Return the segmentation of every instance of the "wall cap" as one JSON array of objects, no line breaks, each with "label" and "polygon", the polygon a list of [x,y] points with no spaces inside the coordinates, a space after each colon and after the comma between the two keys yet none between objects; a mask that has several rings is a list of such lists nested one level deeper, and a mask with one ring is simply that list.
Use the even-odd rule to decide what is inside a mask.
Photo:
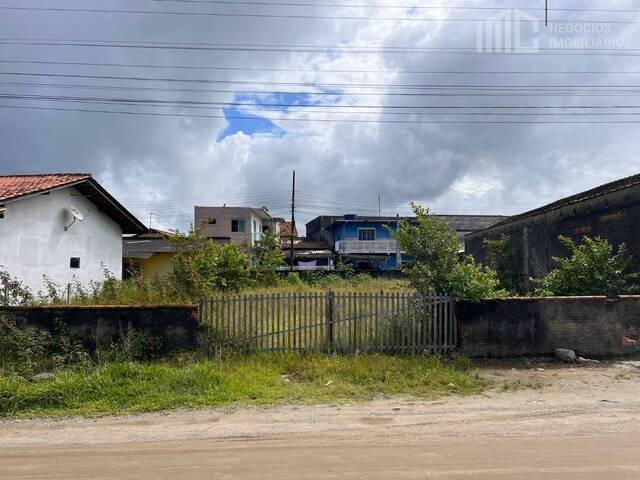
[{"label": "wall cap", "polygon": [[110,309],[117,310],[144,310],[167,309],[195,309],[199,307],[195,305],[45,305],[23,306],[0,306],[0,311],[40,310],[106,310]]}]

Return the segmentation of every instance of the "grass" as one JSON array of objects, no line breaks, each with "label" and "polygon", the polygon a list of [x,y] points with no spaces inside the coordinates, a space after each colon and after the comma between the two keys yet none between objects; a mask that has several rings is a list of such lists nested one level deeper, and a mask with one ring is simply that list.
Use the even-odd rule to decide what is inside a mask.
[{"label": "grass", "polygon": [[340,403],[366,401],[382,396],[408,396],[426,399],[452,394],[468,395],[479,393],[487,383],[470,372],[468,362],[462,359],[446,363],[433,356],[395,357],[383,355],[368,355],[355,357],[341,356],[282,354],[255,354],[247,356],[231,356],[219,362],[207,361],[146,363],[111,363],[83,371],[64,371],[47,380],[31,381],[15,376],[0,376],[0,418],[74,415],[91,416],[107,414],[145,412],[179,408],[291,404]]},{"label": "grass", "polygon": [[245,290],[240,293],[256,293],[260,294],[265,293],[320,292],[325,292],[330,289],[336,292],[355,292],[370,293],[383,291],[388,293],[395,292],[407,292],[411,290],[409,281],[405,279],[375,278],[362,274],[347,278],[341,278],[336,275],[320,276],[314,281],[309,281],[297,283],[289,283],[285,280],[282,280],[279,285],[271,287],[256,287]]}]

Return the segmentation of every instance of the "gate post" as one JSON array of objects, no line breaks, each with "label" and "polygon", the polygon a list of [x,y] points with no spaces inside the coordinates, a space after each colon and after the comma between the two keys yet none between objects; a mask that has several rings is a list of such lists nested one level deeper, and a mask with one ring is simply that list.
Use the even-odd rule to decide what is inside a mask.
[{"label": "gate post", "polygon": [[332,350],[334,341],[334,327],[333,323],[334,319],[334,291],[329,290],[327,294],[326,322],[326,326],[327,344],[329,350]]}]

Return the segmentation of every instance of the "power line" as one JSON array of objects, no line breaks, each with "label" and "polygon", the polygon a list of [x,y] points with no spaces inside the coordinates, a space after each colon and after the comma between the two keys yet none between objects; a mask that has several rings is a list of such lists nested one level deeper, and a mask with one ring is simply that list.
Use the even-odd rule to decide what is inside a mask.
[{"label": "power line", "polygon": [[[235,6],[236,5],[269,6],[321,7],[365,8],[368,9],[396,9],[419,10],[468,10],[491,11],[501,11],[510,8],[516,8],[521,11],[530,11],[545,12],[544,8],[519,7],[499,6],[471,6],[455,5],[433,6],[390,4],[380,4],[362,3],[358,4],[350,3],[320,3],[298,2],[275,2],[257,1],[207,0],[149,0],[154,2],[163,3],[207,4]],[[613,13],[640,13],[639,9],[603,9],[581,8],[565,8],[555,7],[553,8],[548,8],[548,11],[571,12],[590,12]]]},{"label": "power line", "polygon": [[[376,84],[354,83],[295,82],[288,82],[253,80],[215,79],[190,79],[163,77],[152,77],[80,74],[64,74],[48,72],[20,72],[12,71],[4,72],[0,71],[0,75],[36,77],[71,78],[109,80],[120,80],[154,82],[181,83],[214,84],[223,84],[285,86],[324,88],[395,88],[404,89],[465,88],[486,88],[490,89],[499,88],[578,88],[573,85],[561,85],[546,83],[542,85],[493,85],[459,84],[450,83],[436,84],[417,83],[411,84],[381,83]],[[599,85],[581,84],[579,88],[640,88],[640,84],[632,85]]]},{"label": "power line", "polygon": [[279,95],[322,96],[338,97],[351,96],[373,96],[384,97],[388,96],[409,97],[507,97],[514,96],[518,97],[557,96],[597,96],[601,97],[614,96],[637,96],[640,90],[633,90],[625,89],[617,90],[612,88],[608,90],[579,89],[582,87],[574,87],[571,91],[545,89],[541,87],[535,88],[517,88],[443,87],[437,88],[437,90],[454,90],[456,93],[448,92],[358,92],[340,91],[336,92],[318,91],[293,91],[214,89],[180,88],[152,87],[105,85],[63,84],[46,82],[0,82],[0,85],[22,87],[44,87],[68,89],[68,88],[98,90],[145,91],[212,93],[232,93],[238,95],[243,94],[270,95],[275,96]]},{"label": "power line", "polygon": [[[141,42],[106,40],[64,40],[0,39],[0,45],[27,46],[56,46],[94,48],[158,49],[165,50],[212,51],[290,53],[340,53],[363,54],[427,54],[498,56],[513,56],[513,53],[505,51],[479,51],[475,48],[465,47],[371,47],[361,46],[355,47],[312,45],[297,45],[240,44],[167,42]],[[517,52],[519,57],[531,55],[540,56],[626,56],[633,57],[640,56],[640,49],[622,48],[540,48],[529,51]]]},{"label": "power line", "polygon": [[581,84],[577,87],[573,85],[560,85],[546,83],[542,85],[519,84],[515,85],[501,85],[456,84],[452,83],[432,84],[425,83],[411,84],[380,83],[376,84],[366,83],[335,83],[313,82],[291,82],[224,79],[188,79],[164,77],[151,77],[104,75],[72,74],[65,74],[46,72],[17,72],[13,71],[5,72],[0,71],[0,75],[36,77],[71,78],[111,80],[120,80],[154,82],[181,83],[214,84],[263,85],[276,86],[286,86],[322,88],[387,88],[410,89],[429,89],[476,88],[499,89],[516,88],[520,89],[539,88],[547,89],[556,88],[640,88],[640,84],[630,85],[611,84],[601,85]]},{"label": "power line", "polygon": [[[83,8],[53,7],[34,7],[0,6],[0,10],[10,11],[25,12],[72,13],[102,14],[104,13],[115,14],[152,15],[210,17],[271,18],[303,19],[354,20],[395,21],[420,22],[472,22],[501,23],[501,19],[486,18],[412,17],[350,16],[307,15],[303,14],[277,14],[255,13],[225,12],[203,12],[168,10],[145,10],[123,9]],[[565,23],[578,24],[606,23],[615,24],[634,24],[640,22],[627,20],[572,20]],[[529,22],[543,23],[543,20],[533,20]]]},{"label": "power line", "polygon": [[208,66],[156,64],[122,63],[113,63],[57,61],[0,60],[0,63],[9,64],[57,65],[64,66],[86,66],[163,69],[209,70],[218,71],[245,71],[276,72],[333,73],[352,73],[356,74],[363,73],[390,74],[456,74],[483,75],[487,74],[539,75],[547,75],[558,74],[562,75],[587,74],[592,74],[640,75],[639,71],[576,70],[569,71],[555,70],[487,70],[479,71],[457,70],[402,70],[392,71],[370,70],[335,69],[276,68],[258,67],[242,67]]},{"label": "power line", "polygon": [[[640,124],[640,121],[630,120],[597,120],[539,121],[522,121],[518,120],[502,121],[445,121],[437,120],[429,121],[407,120],[372,120],[350,119],[313,119],[289,118],[284,117],[280,118],[269,118],[269,120],[278,121],[337,123],[360,123],[413,124],[500,124],[504,125],[521,124]],[[263,117],[240,116],[183,114],[175,113],[143,112],[116,110],[83,109],[75,108],[71,109],[50,107],[39,107],[16,105],[6,105],[0,105],[0,108],[47,111],[93,113],[124,115],[145,116],[199,118],[257,120],[264,121]]]},{"label": "power line", "polygon": [[571,109],[575,110],[590,109],[640,109],[640,104],[636,105],[479,105],[475,106],[447,105],[354,105],[328,104],[261,103],[182,100],[142,99],[130,98],[104,97],[57,96],[41,95],[0,94],[0,98],[11,99],[82,102],[97,102],[151,106],[192,107],[205,108],[216,107],[220,108],[229,107],[255,107],[255,111],[280,111],[284,108],[302,108],[306,111],[310,111],[326,113],[328,110],[308,110],[308,108],[323,107],[332,110],[336,108],[343,108],[345,112],[360,113],[357,109],[376,109],[375,113],[385,113],[377,111],[384,109],[397,109],[402,110],[397,114],[412,114],[404,109],[439,110],[473,110],[480,109],[485,110],[494,109],[503,110],[507,109],[560,110]]},{"label": "power line", "polygon": [[[559,112],[538,112],[534,113],[510,112],[416,112],[357,111],[340,110],[328,112],[332,114],[385,115],[403,115],[426,116],[430,115],[465,116],[638,116],[640,112]],[[106,99],[100,100],[78,97],[57,97],[29,95],[0,94],[0,99],[55,102],[72,103],[80,103],[96,105],[116,105],[139,106],[166,108],[175,107],[195,109],[212,109],[212,106],[195,105],[167,102],[168,103],[146,102],[142,100],[135,100],[124,101],[116,99],[112,100]],[[282,112],[282,109],[270,109],[266,106],[247,105],[239,110],[243,111],[264,113],[269,112]],[[306,110],[294,113],[327,113],[327,110]],[[606,109],[615,108],[603,106],[595,108]],[[218,106],[217,109],[225,111],[223,107]],[[447,107],[435,107],[442,109]]]}]

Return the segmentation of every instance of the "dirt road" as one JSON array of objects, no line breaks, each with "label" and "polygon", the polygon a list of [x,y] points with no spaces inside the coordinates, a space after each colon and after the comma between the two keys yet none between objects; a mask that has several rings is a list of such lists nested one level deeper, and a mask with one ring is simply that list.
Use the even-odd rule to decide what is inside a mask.
[{"label": "dirt road", "polygon": [[[230,479],[298,479],[302,478],[371,479],[439,478],[454,479],[640,479],[640,367],[618,363],[586,368],[569,368],[556,365],[535,365],[513,370],[509,368],[483,368],[481,374],[498,382],[498,388],[481,396],[462,398],[450,397],[430,402],[382,399],[365,405],[245,409],[229,412],[215,410],[94,419],[79,419],[9,422],[0,423],[0,479],[14,479]],[[512,391],[503,392],[503,382]]]}]

